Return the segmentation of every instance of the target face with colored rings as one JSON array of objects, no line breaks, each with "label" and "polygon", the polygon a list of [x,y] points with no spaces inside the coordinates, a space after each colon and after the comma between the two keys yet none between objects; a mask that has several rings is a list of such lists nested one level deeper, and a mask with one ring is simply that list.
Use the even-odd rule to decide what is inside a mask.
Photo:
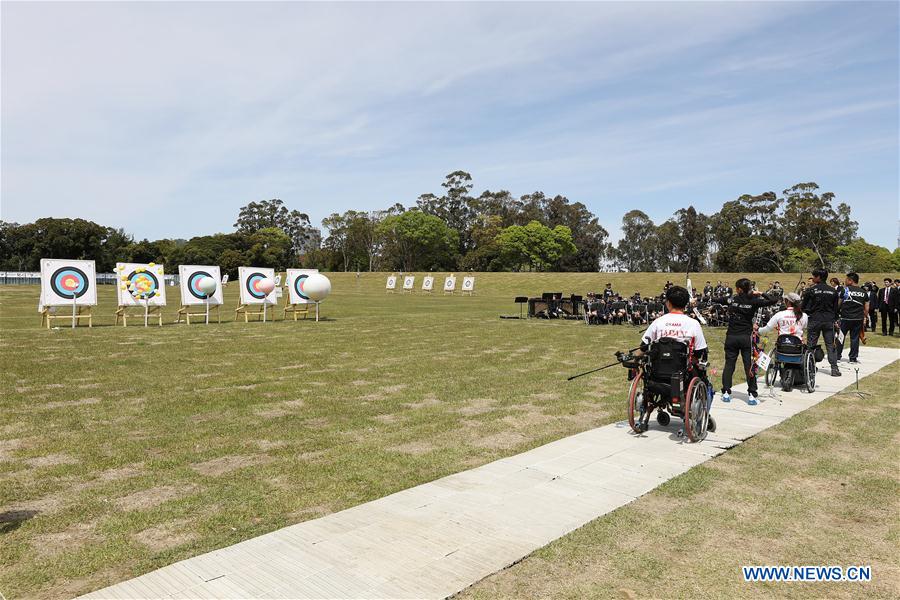
[{"label": "target face with colored rings", "polygon": [[204,277],[209,277],[215,279],[207,271],[195,271],[188,277],[188,288],[191,295],[201,300],[205,300],[210,296],[198,288],[200,280]]},{"label": "target face with colored rings", "polygon": [[258,300],[262,300],[266,298],[267,294],[258,288],[259,285],[262,280],[266,279],[266,275],[258,272],[254,272],[247,277],[246,282],[246,288],[250,296]]},{"label": "target face with colored rings", "polygon": [[295,278],[294,283],[294,290],[299,297],[305,300],[309,300],[309,297],[305,293],[303,287],[305,283],[309,276],[308,274],[300,274]]},{"label": "target face with colored rings", "polygon": [[128,290],[135,298],[148,299],[152,298],[158,294],[159,286],[159,282],[155,274],[148,271],[133,271],[127,276],[128,284]]},{"label": "target face with colored rings", "polygon": [[68,266],[57,269],[52,275],[50,281],[51,288],[54,293],[60,297],[65,298],[78,298],[84,295],[88,291],[90,284],[89,280],[84,271],[75,267]]}]

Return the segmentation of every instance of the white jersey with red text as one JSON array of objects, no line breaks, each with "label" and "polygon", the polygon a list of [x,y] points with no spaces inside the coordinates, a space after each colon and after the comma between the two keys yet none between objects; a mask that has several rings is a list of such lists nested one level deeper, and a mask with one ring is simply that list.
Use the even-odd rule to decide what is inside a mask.
[{"label": "white jersey with red text", "polygon": [[667,313],[653,321],[644,333],[643,340],[647,345],[661,338],[667,337],[676,339],[693,347],[694,351],[702,350],[708,347],[700,324],[695,320],[682,313]]},{"label": "white jersey with red text", "polygon": [[808,316],[803,312],[798,320],[793,310],[789,309],[778,312],[773,315],[767,324],[759,330],[760,335],[764,335],[772,331],[777,330],[779,335],[791,335],[802,338],[803,332],[807,325],[808,321]]}]

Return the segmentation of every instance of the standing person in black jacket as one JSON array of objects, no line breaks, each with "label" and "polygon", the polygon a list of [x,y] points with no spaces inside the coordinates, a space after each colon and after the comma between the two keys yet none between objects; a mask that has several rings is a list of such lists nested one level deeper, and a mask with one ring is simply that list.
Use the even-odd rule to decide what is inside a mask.
[{"label": "standing person in black jacket", "polygon": [[835,289],[826,283],[828,273],[823,269],[813,270],[813,285],[807,289],[803,298],[802,307],[809,317],[809,322],[807,331],[809,348],[816,347],[820,333],[825,343],[832,376],[840,376],[840,371],[837,364],[837,357],[834,346],[834,328],[837,315],[838,301],[838,295]]},{"label": "standing person in black jacket", "polygon": [[896,315],[895,310],[896,298],[895,300],[896,291],[893,287],[891,278],[884,278],[884,288],[878,292],[878,310],[881,314],[882,324],[882,335],[888,335],[888,325],[890,325],[890,335],[893,336],[896,324]]},{"label": "standing person in black jacket", "polygon": [[764,296],[753,288],[753,282],[743,277],[736,282],[737,294],[728,300],[722,300],[718,303],[728,303],[728,326],[724,345],[725,355],[725,363],[722,380],[722,402],[731,402],[731,393],[732,381],[738,355],[740,354],[746,374],[749,394],[748,405],[756,405],[758,396],[756,377],[751,375],[752,359],[752,351],[751,336],[756,326],[755,321],[758,308],[775,305],[777,300]]},{"label": "standing person in black jacket", "polygon": [[[840,329],[843,334],[850,337],[850,346],[849,363],[858,363],[860,335],[861,330],[865,327],[865,323],[868,318],[869,308],[868,299],[869,295],[867,291],[858,286],[859,276],[855,271],[846,274],[845,286],[843,288],[843,294],[839,300]],[[841,360],[844,345],[843,341],[838,341],[836,348],[837,359]]]},{"label": "standing person in black jacket", "polygon": [[879,289],[874,281],[868,282],[864,288],[868,291],[869,297],[868,296],[869,306],[869,315],[868,328],[873,332],[875,332],[877,324],[878,289]]}]

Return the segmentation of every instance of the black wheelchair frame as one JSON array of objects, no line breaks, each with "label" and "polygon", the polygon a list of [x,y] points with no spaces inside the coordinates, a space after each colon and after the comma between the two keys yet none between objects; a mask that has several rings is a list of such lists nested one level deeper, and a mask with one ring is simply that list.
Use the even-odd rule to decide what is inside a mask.
[{"label": "black wheelchair frame", "polygon": [[675,415],[684,421],[683,435],[691,442],[699,442],[706,438],[708,431],[715,431],[715,423],[710,416],[709,384],[705,374],[705,366],[686,351],[685,370],[673,376],[669,382],[654,380],[649,353],[638,354],[617,354],[618,361],[628,369],[631,386],[629,393],[628,420],[633,433],[640,434],[649,430],[649,420],[654,410],[657,411],[657,422],[664,427],[670,424],[670,415]]},{"label": "black wheelchair frame", "polygon": [[771,356],[771,361],[765,375],[766,386],[773,387],[777,379],[781,380],[783,391],[790,392],[795,384],[797,374],[802,375],[802,384],[808,393],[815,391],[816,367],[815,348],[811,348],[802,342],[796,343],[781,343],[777,342]]}]

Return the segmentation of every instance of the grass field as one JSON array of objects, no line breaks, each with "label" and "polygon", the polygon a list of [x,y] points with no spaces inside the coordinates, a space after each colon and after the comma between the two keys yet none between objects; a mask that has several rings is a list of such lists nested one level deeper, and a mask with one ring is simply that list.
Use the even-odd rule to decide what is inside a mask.
[{"label": "grass field", "polygon": [[[667,482],[654,491],[535,552],[525,560],[473,586],[461,596],[468,599],[507,598],[896,598],[900,597],[900,474],[896,468],[900,440],[896,424],[900,416],[897,387],[900,376],[900,361],[863,380],[862,388],[873,394],[864,401],[850,392],[835,395],[816,407],[767,430],[734,449]],[[741,565],[811,565],[872,566],[871,583],[747,583],[742,580]]]},{"label": "grass field", "polygon": [[[566,384],[565,376],[611,361],[613,350],[636,346],[638,329],[628,326],[587,327],[580,322],[499,320],[497,315],[518,313],[512,296],[597,291],[609,280],[619,292],[658,293],[665,281],[682,277],[663,274],[479,274],[476,297],[385,294],[383,274],[333,274],[334,294],[322,305],[323,322],[233,323],[229,311],[237,305],[237,285],[228,286],[222,325],[172,325],[178,289],[170,288],[166,327],[113,327],[114,289],[102,286],[94,328],[40,330],[36,286],[0,286],[0,591],[8,597],[64,598],[133,576],[171,562],[366,501],[625,417],[625,372],[617,367]],[[710,331],[712,362],[720,365],[722,331]],[[692,276],[696,286],[708,279],[734,281],[736,275]],[[899,346],[900,339],[872,336],[874,344]],[[792,288],[798,276],[782,275],[782,284]]]}]

